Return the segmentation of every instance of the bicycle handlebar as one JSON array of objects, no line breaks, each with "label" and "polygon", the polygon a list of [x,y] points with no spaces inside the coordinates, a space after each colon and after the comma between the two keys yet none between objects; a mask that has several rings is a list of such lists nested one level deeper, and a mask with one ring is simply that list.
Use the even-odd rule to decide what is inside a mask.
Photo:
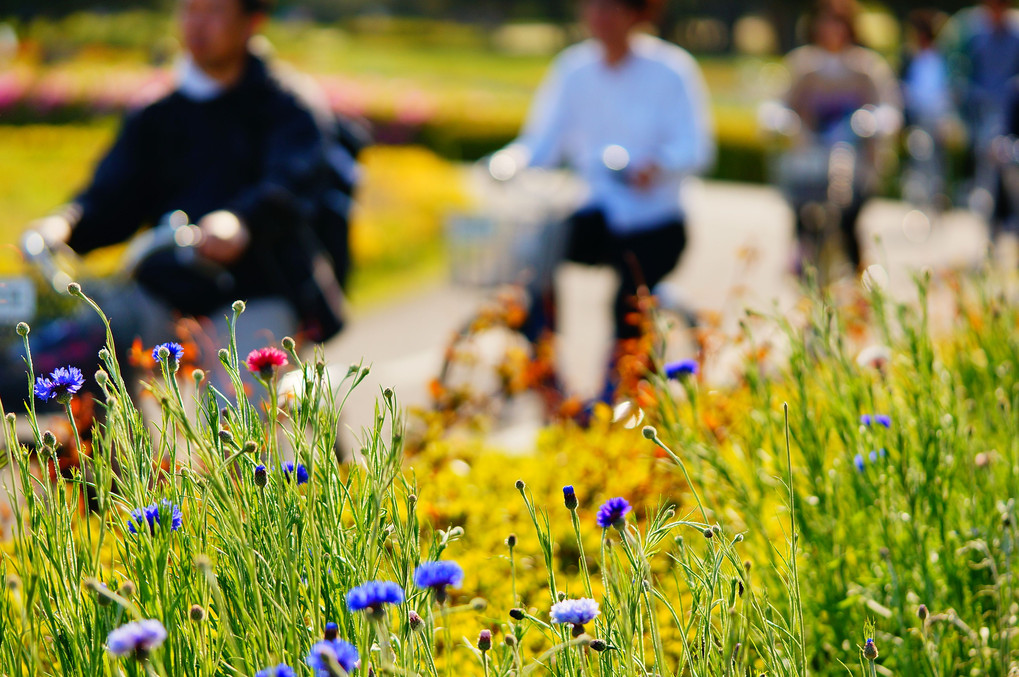
[{"label": "bicycle handlebar", "polygon": [[[195,248],[202,241],[202,232],[199,227],[190,223],[186,214],[181,211],[174,211],[161,218],[157,225],[134,236],[128,243],[118,265],[119,274],[129,277],[133,276],[142,262],[157,252],[178,249],[196,254]],[[67,285],[74,280],[74,276],[66,270],[59,260],[80,262],[80,256],[65,243],[49,241],[38,231],[30,229],[24,232],[20,241],[20,248],[26,260],[37,268],[57,293],[67,294]]]}]

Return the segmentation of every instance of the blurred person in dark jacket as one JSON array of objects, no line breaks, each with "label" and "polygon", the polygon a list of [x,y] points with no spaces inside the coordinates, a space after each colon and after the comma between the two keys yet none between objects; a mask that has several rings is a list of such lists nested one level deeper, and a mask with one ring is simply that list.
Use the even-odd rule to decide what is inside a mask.
[{"label": "blurred person in dark jacket", "polygon": [[[248,305],[236,328],[240,355],[302,329],[311,340],[323,340],[335,334],[342,324],[341,285],[347,266],[346,212],[352,183],[353,157],[337,141],[336,121],[301,92],[302,87],[279,74],[251,49],[252,39],[266,17],[266,0],[179,0],[177,17],[185,52],[178,64],[175,90],[163,98],[128,115],[111,149],[98,165],[91,183],[66,207],[32,225],[49,243],[65,243],[79,254],[124,241],[169,213],[180,209],[198,226],[201,236],[195,249],[163,251],[143,261],[133,282],[113,296],[106,308],[121,346],[138,337],[148,346],[177,339],[175,321],[182,316],[206,317],[207,363],[215,362],[216,349],[227,344],[225,317],[235,299]],[[37,372],[72,361],[63,335],[78,339],[82,359],[95,361],[95,353],[76,324],[85,320],[82,315],[32,333]]]}]

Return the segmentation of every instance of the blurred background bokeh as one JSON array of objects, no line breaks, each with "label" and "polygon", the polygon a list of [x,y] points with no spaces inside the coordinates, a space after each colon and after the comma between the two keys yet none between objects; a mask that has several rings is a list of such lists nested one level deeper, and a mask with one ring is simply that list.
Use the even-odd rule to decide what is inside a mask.
[{"label": "blurred background bokeh", "polygon": [[[336,111],[369,122],[378,145],[363,155],[364,179],[352,236],[357,270],[353,283],[354,300],[369,298],[395,284],[441,269],[443,214],[468,203],[458,163],[478,159],[513,139],[550,59],[565,45],[581,38],[572,0],[278,0],[259,48],[315,78]],[[1,0],[0,5],[0,242],[12,243],[26,223],[65,201],[81,185],[117,128],[120,113],[165,93],[172,83],[172,63],[178,51],[172,20],[173,0],[118,1],[58,0]],[[802,41],[802,15],[809,3],[783,0],[675,0],[668,3],[656,31],[697,55],[711,92],[720,148],[714,178],[756,182],[766,179],[765,144],[758,130],[757,109],[761,102],[780,95],[787,82],[780,56]],[[868,3],[860,21],[860,39],[896,65],[905,46],[904,16],[925,2]],[[947,16],[967,3],[942,1],[938,8]],[[0,253],[0,269],[9,265],[14,256]],[[890,183],[885,192],[895,194],[899,187]]]}]

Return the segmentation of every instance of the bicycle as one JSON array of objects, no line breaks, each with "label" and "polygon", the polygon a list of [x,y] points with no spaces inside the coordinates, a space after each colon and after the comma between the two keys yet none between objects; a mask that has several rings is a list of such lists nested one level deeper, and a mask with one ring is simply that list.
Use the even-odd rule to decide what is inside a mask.
[{"label": "bicycle", "polygon": [[820,133],[808,130],[796,112],[778,102],[765,102],[758,111],[759,123],[767,138],[769,147],[768,173],[772,184],[780,190],[794,212],[797,223],[797,259],[794,264],[798,275],[815,274],[819,285],[824,287],[855,272],[849,268],[853,257],[849,248],[857,245],[845,240],[855,236],[846,229],[844,221],[853,217],[871,191],[874,176],[872,155],[874,142],[898,128],[879,107],[868,105],[850,112]]},{"label": "bicycle", "polygon": [[[541,402],[541,417],[545,422],[568,419],[584,422],[591,414],[591,405],[568,392],[557,370],[554,334],[548,330],[533,335],[534,327],[525,323],[554,283],[554,273],[566,255],[566,219],[579,203],[580,185],[569,175],[538,170],[508,171],[497,155],[484,167],[475,167],[472,177],[485,197],[481,213],[453,216],[446,225],[455,281],[495,287],[495,291],[453,335],[445,348],[439,373],[431,383],[432,411],[441,417],[444,430],[464,421],[501,420],[509,404],[528,394],[535,394]],[[616,362],[616,394],[619,398],[636,397],[647,372],[661,367],[661,359],[652,359],[652,352],[662,348],[666,333],[688,332],[697,319],[681,301],[673,287],[664,283],[657,291],[666,292],[670,302],[661,306],[647,290],[635,302],[635,321],[642,324],[641,339],[626,343]],[[606,170],[622,180],[627,167],[621,148],[606,154]],[[538,308],[545,316],[554,314],[555,308]]]}]

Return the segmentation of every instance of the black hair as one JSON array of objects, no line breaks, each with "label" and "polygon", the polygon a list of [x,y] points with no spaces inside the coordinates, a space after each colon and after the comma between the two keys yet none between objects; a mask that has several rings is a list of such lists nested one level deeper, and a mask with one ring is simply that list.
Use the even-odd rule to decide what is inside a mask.
[{"label": "black hair", "polygon": [[243,11],[247,14],[267,13],[271,10],[272,0],[240,0]]}]

